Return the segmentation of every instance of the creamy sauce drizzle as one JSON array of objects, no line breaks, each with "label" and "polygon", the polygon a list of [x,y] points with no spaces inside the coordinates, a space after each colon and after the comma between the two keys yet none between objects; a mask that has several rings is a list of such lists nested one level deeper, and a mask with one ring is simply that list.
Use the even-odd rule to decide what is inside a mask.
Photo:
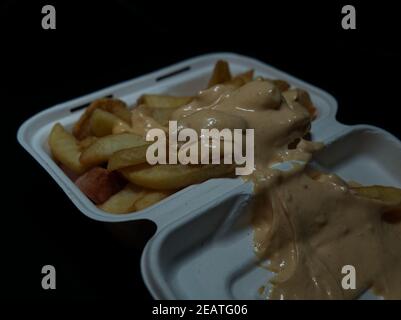
[{"label": "creamy sauce drizzle", "polygon": [[[260,260],[269,260],[268,269],[277,273],[271,281],[273,286],[269,297],[274,299],[355,299],[368,289],[372,288],[374,292],[389,299],[401,299],[401,233],[400,224],[390,224],[383,221],[382,214],[388,207],[383,203],[366,198],[358,197],[351,193],[346,183],[334,175],[320,175],[316,180],[303,171],[284,178],[278,178],[273,185],[257,195],[252,207],[254,215],[254,231],[255,251]],[[341,284],[344,276],[341,269],[346,265],[352,265],[356,271],[356,290],[344,290]]]},{"label": "creamy sauce drizzle", "polygon": [[[385,203],[353,195],[347,184],[336,176],[309,172],[306,165],[300,165],[287,172],[276,171],[270,168],[273,163],[296,159],[308,164],[314,152],[322,147],[321,143],[307,141],[302,139],[309,130],[312,119],[307,107],[305,91],[291,90],[281,93],[272,82],[258,78],[238,88],[230,85],[218,85],[200,92],[192,102],[177,109],[172,115],[172,120],[177,120],[179,129],[192,128],[200,133],[200,129],[215,128],[244,129],[251,128],[255,129],[255,170],[249,178],[255,183],[255,198],[251,207],[253,214],[255,252],[260,260],[270,262],[268,268],[277,274],[272,280],[273,288],[269,294],[271,299],[330,299],[355,298],[372,287],[376,293],[390,299],[401,298],[401,235],[400,224],[383,223],[382,214],[387,208]],[[344,290],[341,285],[342,276],[341,270],[344,265],[353,265],[357,273],[356,290]],[[139,113],[134,113],[134,117],[143,117],[142,133],[156,124]],[[294,141],[299,142],[290,148]]]}]

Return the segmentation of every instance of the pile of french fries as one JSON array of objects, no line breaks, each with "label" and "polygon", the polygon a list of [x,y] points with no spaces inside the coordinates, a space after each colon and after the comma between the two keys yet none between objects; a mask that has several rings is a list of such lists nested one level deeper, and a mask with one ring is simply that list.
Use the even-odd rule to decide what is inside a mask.
[{"label": "pile of french fries", "polygon": [[[231,176],[234,170],[234,165],[149,165],[146,161],[146,151],[149,144],[143,137],[143,130],[145,125],[151,123],[152,127],[163,128],[167,125],[171,115],[177,108],[190,102],[194,98],[189,96],[175,96],[165,95],[145,94],[139,98],[135,108],[131,109],[122,100],[109,98],[99,99],[91,103],[73,127],[72,133],[68,132],[60,123],[55,124],[49,136],[49,145],[53,157],[67,175],[72,179],[85,195],[89,198],[101,209],[108,212],[117,214],[139,211],[156,203],[178,190],[190,185],[202,182],[211,178]],[[232,77],[227,61],[218,61],[211,76],[208,87],[223,83],[239,87],[253,79],[253,70]],[[289,87],[284,81],[277,81],[277,85]]]},{"label": "pile of french fries", "polygon": [[[234,165],[180,165],[149,165],[146,161],[146,152],[149,142],[145,141],[143,134],[145,126],[150,123],[153,127],[165,129],[172,113],[179,107],[189,103],[194,97],[146,94],[138,99],[135,108],[129,108],[126,103],[118,99],[106,98],[96,100],[89,105],[73,127],[72,133],[68,132],[60,123],[55,124],[49,136],[49,144],[52,156],[69,178],[73,180],[83,193],[101,209],[110,213],[120,214],[138,211],[155,204],[178,190],[190,185],[200,183],[211,178],[231,176],[234,170]],[[217,61],[207,87],[224,84],[240,87],[254,78],[253,69],[232,77],[227,61]],[[282,80],[271,80],[280,91],[296,99],[308,109],[312,119],[316,117],[316,110],[307,92],[299,89],[291,89],[289,84]],[[364,193],[363,189],[358,189],[359,194],[372,194],[371,190]]]}]

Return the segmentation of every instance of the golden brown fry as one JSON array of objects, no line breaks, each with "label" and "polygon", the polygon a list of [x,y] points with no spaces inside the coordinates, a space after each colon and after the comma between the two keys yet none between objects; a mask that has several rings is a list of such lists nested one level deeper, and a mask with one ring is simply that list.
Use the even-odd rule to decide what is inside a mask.
[{"label": "golden brown fry", "polygon": [[297,89],[298,91],[298,99],[299,103],[306,107],[310,114],[313,120],[317,115],[317,110],[315,106],[313,104],[309,94],[307,91],[301,89]]},{"label": "golden brown fry", "polygon": [[95,142],[98,138],[94,136],[88,136],[82,140],[78,141],[78,143],[80,151],[84,151],[86,149]]},{"label": "golden brown fry", "polygon": [[317,114],[317,110],[315,106],[314,106],[308,93],[304,90],[297,88],[296,89],[292,89],[285,91],[282,93],[284,98],[286,99],[289,104],[292,100],[292,102],[296,102],[300,104],[305,107],[308,111],[312,119],[316,118]]},{"label": "golden brown fry", "polygon": [[212,75],[209,81],[208,86],[209,88],[215,85],[223,83],[231,80],[231,73],[229,68],[229,64],[225,61],[224,60],[220,60],[216,62]]},{"label": "golden brown fry", "polygon": [[147,191],[141,198],[136,201],[134,206],[135,206],[136,211],[139,211],[151,206],[151,205],[155,204],[159,202],[170,195],[172,193],[170,192],[169,192]]},{"label": "golden brown fry", "polygon": [[136,211],[135,203],[141,198],[148,194],[140,188],[129,184],[123,189],[109,198],[106,202],[99,206],[99,208],[107,212],[117,214],[122,214]]},{"label": "golden brown fry", "polygon": [[254,70],[249,70],[245,72],[237,75],[230,80],[223,83],[229,85],[233,85],[236,87],[240,87],[245,84],[253,80]]},{"label": "golden brown fry", "polygon": [[86,170],[86,166],[82,164],[79,160],[81,153],[78,143],[74,136],[67,132],[61,124],[57,122],[53,127],[49,136],[48,142],[50,147],[51,152],[54,158],[61,163],[66,167],[74,172],[78,174],[82,174]]},{"label": "golden brown fry", "polygon": [[190,102],[193,98],[194,97],[184,96],[182,97],[166,95],[146,94],[141,96],[138,100],[138,104],[140,105],[142,104],[148,107],[159,108],[176,108],[186,104]]},{"label": "golden brown fry", "polygon": [[171,118],[172,113],[175,111],[175,108],[149,108],[151,116],[159,123],[163,126],[168,126],[168,122]]},{"label": "golden brown fry", "polygon": [[156,165],[152,166],[148,165],[140,165],[121,169],[120,171],[127,180],[137,185],[157,190],[167,190],[178,189],[193,184],[199,183],[211,178],[215,178],[227,175],[233,172],[235,168],[235,165],[187,165],[176,164],[178,165]]},{"label": "golden brown fry", "polygon": [[290,89],[290,84],[287,82],[283,80],[278,79],[276,80],[271,80],[276,87],[281,91],[279,92],[283,92],[286,91]]},{"label": "golden brown fry", "polygon": [[111,135],[100,138],[86,149],[82,153],[79,160],[83,164],[87,166],[93,166],[101,164],[105,162],[116,152],[121,150],[144,145],[148,143],[141,137],[135,134],[131,133],[123,133],[119,134]]},{"label": "golden brown fry", "polygon": [[115,170],[147,162],[146,161],[146,153],[148,146],[147,144],[131,148],[118,151],[113,154],[110,158],[108,162],[108,170],[112,171]]},{"label": "golden brown fry", "polygon": [[107,106],[105,110],[115,115],[123,121],[127,123],[130,123],[131,119],[131,110],[127,108],[129,107],[122,101],[117,99],[115,100],[120,102],[118,102],[112,103],[108,105]]},{"label": "golden brown fry", "polygon": [[143,95],[138,101],[139,106],[133,110],[139,110],[143,115],[151,117],[163,126],[167,126],[171,115],[175,110],[177,108],[189,103],[194,97],[180,97],[165,95]]},{"label": "golden brown fry", "polygon": [[374,185],[370,186],[365,186],[351,187],[350,189],[358,195],[361,196],[381,201],[391,206],[401,206],[401,189],[393,187]]},{"label": "golden brown fry", "polygon": [[73,128],[73,134],[77,139],[81,140],[91,134],[90,129],[90,125],[89,121],[92,114],[96,109],[101,109],[110,112],[114,114],[122,120],[130,124],[131,113],[126,104],[122,101],[118,99],[105,98],[103,99],[99,99],[94,101],[87,107],[85,111],[80,118],[75,124]]},{"label": "golden brown fry", "polygon": [[113,133],[113,128],[121,123],[128,124],[115,115],[109,112],[105,111],[101,109],[96,109],[92,114],[89,121],[90,125],[90,132],[94,135],[98,137],[102,137]]},{"label": "golden brown fry", "polygon": [[401,189],[393,187],[373,185],[374,186],[364,186],[350,187],[351,191],[355,193],[359,196],[366,197],[372,199],[378,200],[384,202],[389,208],[383,214],[383,219],[390,223],[397,223],[401,221]]}]

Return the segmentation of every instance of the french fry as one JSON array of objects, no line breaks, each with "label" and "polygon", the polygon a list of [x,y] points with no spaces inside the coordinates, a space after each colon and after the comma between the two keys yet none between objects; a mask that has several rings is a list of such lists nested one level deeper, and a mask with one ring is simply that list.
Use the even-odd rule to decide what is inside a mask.
[{"label": "french fry", "polygon": [[108,162],[108,170],[112,171],[115,170],[147,162],[146,161],[146,153],[148,146],[148,144],[143,145],[127,149],[124,149],[114,153],[110,158]]},{"label": "french fry", "polygon": [[[156,95],[145,95],[140,98],[138,103],[141,103],[134,109],[133,113],[140,113],[144,116],[152,118],[158,123],[163,126],[168,126],[168,122],[171,118],[171,114],[179,107],[188,103],[192,100],[192,97],[179,97]],[[135,114],[133,119],[135,121]]]},{"label": "french fry", "polygon": [[224,82],[224,84],[231,85],[232,85],[238,88],[247,83],[253,80],[254,70],[249,70],[245,72],[237,75],[228,81]]},{"label": "french fry", "polygon": [[147,143],[143,138],[135,134],[131,133],[123,133],[121,134],[109,135],[98,139],[91,145],[83,151],[79,159],[82,164],[86,166],[93,166],[101,164],[105,162],[116,152],[121,150],[144,145]]},{"label": "french fry", "polygon": [[48,142],[50,147],[51,152],[54,158],[66,167],[72,171],[77,174],[82,174],[86,170],[86,166],[82,164],[79,160],[81,153],[78,143],[74,136],[67,132],[61,124],[57,123],[53,127],[50,134]]},{"label": "french fry", "polygon": [[118,117],[125,122],[129,123],[131,118],[131,113],[126,104],[122,101],[118,99],[105,98],[103,99],[99,99],[92,102],[79,119],[75,124],[73,128],[73,134],[77,139],[81,140],[90,135],[91,135],[90,120],[92,113],[97,109],[101,109],[108,112],[112,113]]},{"label": "french fry", "polygon": [[297,102],[303,106],[307,109],[312,119],[316,118],[317,114],[317,110],[315,106],[313,104],[309,95],[305,90],[300,89],[296,88],[298,89],[292,89],[285,91],[282,93],[284,98],[288,101],[293,101]]},{"label": "french fry", "polygon": [[92,114],[89,121],[90,125],[90,130],[92,134],[98,137],[102,137],[113,133],[113,128],[121,123],[128,124],[115,115],[109,112],[105,111],[101,109],[96,109]]},{"label": "french fry", "polygon": [[381,201],[393,207],[401,206],[401,189],[393,187],[374,185],[370,186],[363,186],[351,187],[350,189],[359,196],[365,197]]},{"label": "french fry", "polygon": [[146,94],[140,97],[138,101],[139,106],[140,105],[144,105],[148,107],[159,108],[177,108],[190,102],[193,98],[194,97],[185,96],[181,97],[177,96],[164,95]]},{"label": "french fry", "polygon": [[151,191],[147,191],[141,198],[136,201],[134,206],[135,206],[136,211],[139,211],[151,206],[151,205],[155,204],[160,201],[167,197],[172,193],[170,192],[163,192]]},{"label": "french fry", "polygon": [[95,142],[98,138],[94,136],[88,136],[82,140],[78,141],[79,149],[82,151],[86,149]]},{"label": "french fry", "polygon": [[122,214],[137,211],[135,204],[138,200],[146,195],[146,192],[141,189],[141,188],[128,184],[125,188],[120,191],[112,196],[105,202],[98,207],[107,212],[117,214]]},{"label": "french fry", "polygon": [[290,84],[287,82],[283,80],[278,79],[276,80],[271,80],[276,87],[281,91],[279,92],[283,92],[286,91],[290,89]]},{"label": "french fry", "polygon": [[78,179],[80,175],[77,173],[73,171],[61,163],[59,165],[62,170],[66,175],[69,178],[74,182]]},{"label": "french fry", "polygon": [[163,126],[167,125],[171,115],[175,110],[177,108],[189,103],[194,97],[180,97],[164,95],[149,94],[145,94],[138,99],[138,110],[147,116],[151,117]]},{"label": "french fry", "polygon": [[106,104],[105,111],[107,111],[115,115],[123,121],[127,123],[130,123],[131,119],[131,111],[125,103],[126,102],[120,101],[122,100],[115,99],[115,102],[110,104]]},{"label": "french fry", "polygon": [[383,214],[383,219],[390,223],[397,223],[401,221],[401,189],[393,187],[373,185],[374,186],[363,186],[351,187],[350,190],[359,196],[366,197],[372,199],[378,200],[384,202],[388,209]]},{"label": "french fry", "polygon": [[317,115],[317,110],[315,106],[313,104],[309,94],[307,91],[301,89],[297,89],[298,93],[298,98],[297,98],[299,102],[300,103],[307,108],[313,120]]},{"label": "french fry", "polygon": [[148,165],[140,165],[121,169],[120,171],[127,180],[137,185],[156,190],[167,190],[178,189],[193,184],[200,183],[208,179],[220,177],[227,175],[233,172],[235,167],[234,165],[184,165],[178,164],[176,165],[156,165],[152,166]]},{"label": "french fry", "polygon": [[175,111],[175,108],[156,108],[150,107],[149,110],[151,115],[160,125],[164,126],[168,126],[168,122],[171,118],[172,113]]},{"label": "french fry", "polygon": [[230,81],[232,77],[230,72],[229,65],[226,61],[220,60],[216,62],[213,72],[208,84],[208,88],[209,88],[218,84],[219,84]]}]

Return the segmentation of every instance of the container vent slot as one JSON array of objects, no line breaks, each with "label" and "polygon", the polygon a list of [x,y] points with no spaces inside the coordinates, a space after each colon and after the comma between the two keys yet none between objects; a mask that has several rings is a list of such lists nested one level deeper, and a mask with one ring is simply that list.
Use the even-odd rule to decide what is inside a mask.
[{"label": "container vent slot", "polygon": [[185,67],[175,71],[169,73],[158,77],[156,78],[156,82],[163,80],[167,78],[169,78],[176,75],[190,70],[191,68],[192,67],[189,66]]}]

